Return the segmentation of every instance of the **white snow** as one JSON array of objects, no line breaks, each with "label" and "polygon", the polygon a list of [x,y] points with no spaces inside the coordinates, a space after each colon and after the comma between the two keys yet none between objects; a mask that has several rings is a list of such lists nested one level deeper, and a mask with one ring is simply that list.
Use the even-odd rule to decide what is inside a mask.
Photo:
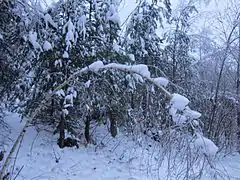
[{"label": "white snow", "polygon": [[187,98],[179,94],[173,93],[170,102],[171,107],[178,109],[176,110],[182,110],[180,111],[184,110],[187,105],[188,105],[189,101]]},{"label": "white snow", "polygon": [[184,110],[183,113],[186,117],[188,117],[192,119],[197,119],[201,117],[201,113],[200,113],[196,111],[192,110],[187,106]]},{"label": "white snow", "polygon": [[192,121],[193,125],[198,126],[199,126],[199,121],[198,120],[194,120]]},{"label": "white snow", "polygon": [[119,52],[120,48],[120,46],[116,43],[114,43],[113,46],[113,50],[117,52]]},{"label": "white snow", "polygon": [[187,120],[187,119],[184,115],[178,114],[174,114],[172,117],[173,121],[177,123],[177,124],[181,124],[186,122]]},{"label": "white snow", "polygon": [[63,109],[63,111],[64,115],[68,115],[69,113],[70,112],[66,109]]},{"label": "white snow", "polygon": [[143,64],[133,65],[128,65],[113,63],[111,63],[106,65],[105,64],[104,68],[109,69],[113,68],[118,69],[120,69],[136,73],[142,76],[143,77],[150,78],[150,74],[151,75],[148,69],[148,66]]},{"label": "white snow", "polygon": [[[16,174],[21,170],[17,180],[93,180],[144,180],[169,179],[167,170],[168,166],[168,158],[159,156],[162,147],[148,139],[144,140],[144,136],[139,137],[136,141],[131,140],[133,137],[120,132],[115,139],[110,136],[106,127],[94,125],[94,136],[91,136],[97,144],[86,146],[82,137],[79,142],[79,149],[73,148],[68,148],[60,149],[57,144],[57,140],[58,136],[53,134],[50,127],[44,126],[38,126],[38,131],[32,126],[28,127],[20,148],[13,173]],[[240,154],[233,156],[228,156],[220,159],[216,159],[218,171],[227,172],[230,180],[238,180],[240,176]],[[20,117],[16,114],[9,113],[3,120],[10,125],[10,131],[6,132],[2,131],[5,135],[0,137],[7,137],[8,141],[4,143],[4,148],[8,153],[13,143],[24,124],[25,120],[21,121]],[[202,137],[198,137],[195,142],[196,147],[204,148],[207,147],[207,149],[203,149],[204,153],[212,157],[217,153],[217,148],[212,141]],[[203,171],[204,175],[201,179],[206,180],[212,180],[212,178],[209,166]],[[171,179],[183,180],[182,176],[175,175],[176,169],[171,167]],[[185,161],[184,157],[176,162]],[[63,113],[68,114],[68,110],[66,108]],[[163,135],[163,132],[159,131],[159,135]],[[181,171],[184,177],[185,172]],[[1,160],[0,167],[2,162]]]},{"label": "white snow", "polygon": [[44,19],[46,26],[46,28],[48,28],[48,24],[52,25],[53,27],[57,29],[57,25],[53,20],[51,16],[47,13],[46,15],[45,13]]},{"label": "white snow", "polygon": [[170,101],[170,106],[169,113],[172,117],[173,121],[177,123],[181,123],[179,124],[186,122],[189,117],[190,116],[186,116],[189,115],[193,116],[197,114],[193,114],[193,111],[191,115],[190,113],[190,111],[189,110],[189,114],[185,115],[187,114],[182,113],[184,114],[179,114],[178,111],[182,111],[186,109],[189,102],[189,100],[185,97],[181,95],[175,93],[171,95],[173,96],[172,97]]},{"label": "white snow", "polygon": [[56,94],[59,96],[65,96],[65,92],[61,89],[57,91],[56,90]]},{"label": "white snow", "polygon": [[65,40],[67,47],[68,50],[68,47],[71,47],[71,43],[74,43],[75,41],[74,32],[75,34],[75,27],[70,18],[67,23],[64,25],[63,30],[63,34],[65,34],[66,32]]},{"label": "white snow", "polygon": [[69,31],[73,31],[74,33],[75,29],[75,28],[70,18],[67,23],[63,26],[63,34],[67,33]]},{"label": "white snow", "polygon": [[71,94],[72,94],[72,95],[75,99],[77,96],[77,91],[72,87],[68,87],[67,92]]},{"label": "white snow", "polygon": [[66,42],[70,41],[74,42],[74,35],[73,31],[68,31],[66,35],[66,39],[65,37]]},{"label": "white snow", "polygon": [[18,97],[17,99],[16,97],[14,105],[17,105],[15,106],[19,105],[20,101]]},{"label": "white snow", "polygon": [[54,64],[56,68],[59,64],[59,67],[62,67],[62,61],[63,60],[60,59],[56,60]]},{"label": "white snow", "polygon": [[133,78],[129,73],[126,77],[127,81],[128,79],[128,83],[129,87],[133,88],[131,89],[136,89],[135,82]]},{"label": "white snow", "polygon": [[112,68],[119,69],[128,70],[129,68],[129,66],[123,64],[111,63],[106,65],[105,64],[104,68],[111,69]]},{"label": "white snow", "polygon": [[159,78],[154,78],[154,82],[159,85],[165,87],[168,85],[169,81],[169,80],[163,77],[157,77]]},{"label": "white snow", "polygon": [[50,42],[46,40],[43,45],[43,49],[44,51],[48,51],[52,49],[52,46]]},{"label": "white snow", "polygon": [[144,81],[142,77],[143,76],[141,76],[137,74],[133,74],[133,76],[137,83],[138,82],[143,83]]},{"label": "white snow", "polygon": [[203,153],[209,156],[215,156],[218,151],[218,147],[209,139],[205,137],[201,136],[203,135],[198,134],[197,136],[198,136],[194,143],[196,147],[200,148]]},{"label": "white snow", "polygon": [[143,64],[139,64],[137,65],[133,65],[129,67],[130,69],[139,74],[143,76],[144,77],[150,78],[150,73],[148,69],[148,66]]},{"label": "white snow", "polygon": [[67,51],[64,51],[64,53],[62,57],[65,58],[69,58],[69,55]]},{"label": "white snow", "polygon": [[128,54],[128,55],[130,59],[130,60],[134,62],[135,61],[135,57],[134,54]]},{"label": "white snow", "polygon": [[104,67],[104,65],[102,61],[97,61],[89,65],[89,68],[92,72],[93,71],[97,72],[99,69]]},{"label": "white snow", "polygon": [[119,15],[118,14],[116,8],[113,4],[111,4],[108,12],[107,13],[107,18],[108,20],[113,22],[119,25],[121,24]]},{"label": "white snow", "polygon": [[84,86],[87,88],[89,88],[91,83],[91,80],[88,80],[88,81],[84,83]]},{"label": "white snow", "polygon": [[[98,71],[100,69],[118,69],[125,70],[131,72],[136,73],[142,76],[143,77],[150,78],[150,74],[151,75],[148,69],[148,66],[143,64],[133,65],[126,65],[122,64],[112,63],[105,65],[104,65],[102,61],[97,61],[89,65],[89,70],[94,71]],[[84,71],[87,69],[83,68],[82,71]]]},{"label": "white snow", "polygon": [[30,31],[29,34],[29,42],[33,45],[34,49],[39,50],[41,50],[42,49],[40,45],[37,41],[37,33],[32,31]]},{"label": "white snow", "polygon": [[86,20],[86,16],[84,15],[82,15],[79,19],[77,23],[78,31],[80,31],[80,34],[84,35],[83,36],[83,40],[85,40],[86,32],[86,26],[85,28]]},{"label": "white snow", "polygon": [[65,108],[69,107],[73,107],[73,94],[68,94],[70,95],[65,96],[64,102],[64,106]]}]

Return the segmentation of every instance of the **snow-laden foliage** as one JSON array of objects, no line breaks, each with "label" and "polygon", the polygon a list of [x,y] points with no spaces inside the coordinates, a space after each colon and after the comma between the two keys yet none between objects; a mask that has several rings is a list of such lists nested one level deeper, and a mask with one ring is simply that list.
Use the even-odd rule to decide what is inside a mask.
[{"label": "snow-laden foliage", "polygon": [[169,81],[169,80],[163,77],[157,77],[159,78],[154,78],[154,81],[158,84],[165,87],[168,85]]},{"label": "snow-laden foliage", "polygon": [[197,148],[201,148],[199,149],[204,153],[209,156],[215,156],[218,150],[218,147],[210,140],[206,138],[199,134],[198,133],[197,138],[194,143],[194,144]]},{"label": "snow-laden foliage", "polygon": [[[151,140],[161,147],[161,158],[167,157],[174,167],[169,167],[169,178],[173,177],[170,170],[175,168],[186,173],[185,179],[194,179],[201,177],[201,172],[195,172],[193,167],[207,161],[213,170],[212,161],[220,150],[215,144],[225,146],[224,142],[233,145],[237,136],[236,109],[238,102],[237,96],[233,98],[234,92],[228,87],[233,87],[236,78],[227,81],[228,72],[233,77],[234,63],[225,68],[221,57],[226,57],[223,62],[232,61],[228,55],[230,51],[236,56],[236,47],[228,46],[226,51],[217,47],[211,42],[201,44],[193,41],[200,41],[202,36],[191,36],[191,18],[196,11],[194,1],[190,1],[187,5],[183,3],[178,12],[171,15],[170,2],[166,0],[162,1],[146,1],[140,0],[126,21],[121,22],[119,11],[122,2],[117,0],[106,0],[102,1],[92,0],[70,0],[58,1],[47,8],[41,8],[41,3],[13,1],[4,0],[0,7],[1,11],[0,28],[0,84],[1,100],[11,109],[30,119],[26,127],[31,124],[37,127],[42,125],[51,129],[58,135],[57,143],[61,149],[69,145],[67,136],[71,136],[76,145],[79,139],[84,139],[84,144],[95,144],[93,124],[103,125],[113,137],[117,137],[118,133],[122,131],[132,137],[140,146],[143,139]],[[192,51],[200,47],[200,60]],[[218,73],[225,77],[226,81],[222,85]],[[156,158],[157,163],[161,164],[163,160]],[[215,93],[214,87],[217,81],[218,87]],[[166,32],[165,25],[172,27]],[[25,128],[20,135],[24,136]],[[216,73],[212,74],[213,66]],[[227,132],[230,126],[232,131]]]}]

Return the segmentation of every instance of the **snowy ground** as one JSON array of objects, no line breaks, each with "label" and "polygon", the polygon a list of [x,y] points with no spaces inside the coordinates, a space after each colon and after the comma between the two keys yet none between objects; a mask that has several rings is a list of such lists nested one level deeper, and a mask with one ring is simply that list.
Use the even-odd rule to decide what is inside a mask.
[{"label": "snowy ground", "polygon": [[[96,145],[91,145],[86,148],[83,144],[79,149],[73,148],[69,148],[59,149],[56,143],[57,137],[52,135],[52,133],[44,131],[38,132],[32,127],[29,127],[23,140],[13,172],[17,173],[22,168],[19,175],[16,179],[19,180],[155,180],[160,179],[164,180],[171,179],[176,180],[179,178],[167,178],[166,167],[168,166],[164,163],[159,167],[157,163],[157,159],[153,157],[158,149],[146,143],[146,146],[141,146],[129,137],[121,133],[117,138],[112,138],[108,135],[104,135],[104,131],[99,131],[98,142],[103,142]],[[240,155],[229,156],[218,161],[218,165],[221,170],[225,168],[229,176],[229,179],[236,180],[240,179]],[[11,146],[12,142],[18,134],[23,124],[17,114],[13,114],[9,113],[5,118],[5,122],[9,123],[11,132],[6,131],[4,136],[9,138],[8,143],[4,145],[5,149],[8,150]],[[206,180],[213,179],[205,177]],[[57,159],[59,163],[55,163]]]}]

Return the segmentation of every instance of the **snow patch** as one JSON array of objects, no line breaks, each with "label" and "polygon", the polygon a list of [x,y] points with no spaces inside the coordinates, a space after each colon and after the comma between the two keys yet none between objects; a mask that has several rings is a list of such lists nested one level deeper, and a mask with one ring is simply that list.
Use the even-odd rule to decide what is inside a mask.
[{"label": "snow patch", "polygon": [[61,89],[57,91],[56,92],[55,94],[61,97],[61,96],[65,96],[65,92]]},{"label": "snow patch", "polygon": [[134,62],[135,61],[135,57],[134,54],[128,54],[128,55],[130,59],[130,60]]},{"label": "snow patch", "polygon": [[218,148],[210,139],[206,138],[199,134],[196,136],[198,136],[194,143],[196,147],[200,148],[204,154],[208,155],[209,156],[215,156],[218,150]]},{"label": "snow patch", "polygon": [[133,74],[134,79],[138,82],[143,83],[144,81],[142,77],[143,76],[141,76],[137,74]]},{"label": "snow patch", "polygon": [[169,81],[169,80],[163,77],[157,77],[159,78],[154,78],[154,82],[159,85],[165,87],[168,85]]},{"label": "snow patch", "polygon": [[118,44],[114,43],[113,46],[113,50],[117,52],[119,52],[120,48]]},{"label": "snow patch", "polygon": [[87,88],[89,88],[91,83],[91,80],[88,80],[88,81],[84,83],[84,86]]},{"label": "snow patch", "polygon": [[143,76],[144,77],[150,78],[150,73],[148,69],[148,66],[143,64],[140,64],[136,65],[130,66],[130,69],[139,74]]},{"label": "snow patch", "polygon": [[192,119],[197,119],[201,117],[201,113],[198,112],[190,109],[189,107],[186,107],[184,111],[183,110],[183,114],[187,117],[191,118]]},{"label": "snow patch", "polygon": [[57,25],[53,20],[51,16],[47,13],[46,15],[45,13],[44,19],[46,26],[46,28],[48,28],[48,24],[52,25],[53,27],[57,29]]},{"label": "snow patch", "polygon": [[64,51],[63,58],[69,58],[69,55],[67,51]]},{"label": "snow patch", "polygon": [[113,22],[114,23],[115,23],[119,25],[121,24],[119,15],[118,14],[116,8],[113,4],[111,4],[109,10],[107,14],[107,18],[108,20]]},{"label": "snow patch", "polygon": [[45,41],[43,45],[43,49],[44,51],[48,51],[52,49],[52,46],[50,42],[49,41]]},{"label": "snow patch", "polygon": [[89,69],[92,71],[96,71],[94,72],[100,71],[98,70],[104,67],[104,65],[102,61],[97,61],[89,65]]},{"label": "snow patch", "polygon": [[187,119],[184,115],[178,114],[176,114],[172,116],[173,121],[178,124],[181,124],[186,122],[187,120]]},{"label": "snow patch", "polygon": [[29,34],[29,42],[33,45],[34,49],[38,49],[41,50],[41,46],[40,45],[37,41],[37,33],[32,31],[30,31]]},{"label": "snow patch", "polygon": [[58,60],[56,60],[54,64],[56,68],[57,65],[59,65],[59,67],[62,67],[62,60],[60,59]]},{"label": "snow patch", "polygon": [[187,105],[188,105],[189,101],[187,98],[179,94],[174,93],[173,95],[172,93],[172,99],[171,97],[170,103],[171,107],[172,107],[178,110],[182,110],[180,111],[184,110]]},{"label": "snow patch", "polygon": [[78,30],[81,32],[79,33],[83,35],[83,39],[85,40],[86,32],[86,26],[85,28],[86,20],[86,16],[84,15],[82,15],[79,19],[77,23]]},{"label": "snow patch", "polygon": [[64,115],[68,115],[69,113],[70,112],[66,109],[61,110],[63,111]]}]

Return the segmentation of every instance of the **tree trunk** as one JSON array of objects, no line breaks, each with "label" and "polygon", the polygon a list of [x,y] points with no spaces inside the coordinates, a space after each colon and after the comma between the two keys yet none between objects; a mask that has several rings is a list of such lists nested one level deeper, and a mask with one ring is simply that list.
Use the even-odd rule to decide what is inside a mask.
[{"label": "tree trunk", "polygon": [[112,137],[116,137],[117,133],[117,115],[116,110],[112,109],[110,112],[110,132],[112,136]]},{"label": "tree trunk", "polygon": [[143,93],[142,103],[143,115],[146,120],[148,116],[148,112],[149,100],[148,93],[148,89],[147,85],[145,89],[144,87],[142,94]]},{"label": "tree trunk", "polygon": [[91,141],[90,132],[90,122],[91,120],[89,114],[86,118],[85,127],[85,138],[87,142],[88,145]]},{"label": "tree trunk", "polygon": [[62,114],[61,119],[59,125],[59,135],[58,144],[60,148],[64,148],[65,133],[65,118]]},{"label": "tree trunk", "polygon": [[[177,54],[177,35],[179,27],[178,23],[180,22],[177,22],[175,31],[174,38],[172,53],[172,78],[171,80],[174,85],[176,82],[177,65],[176,52]],[[172,92],[175,92],[176,91],[176,87],[174,86],[170,87],[172,88]]]},{"label": "tree trunk", "polygon": [[[238,51],[237,67],[237,75],[236,84],[237,84],[236,88],[237,100],[239,101],[240,85],[240,71],[239,73],[240,69],[240,22],[238,28],[239,29],[239,33],[238,36],[239,34],[238,40],[239,38]],[[240,107],[238,103],[237,106],[237,150],[240,154]]]}]

